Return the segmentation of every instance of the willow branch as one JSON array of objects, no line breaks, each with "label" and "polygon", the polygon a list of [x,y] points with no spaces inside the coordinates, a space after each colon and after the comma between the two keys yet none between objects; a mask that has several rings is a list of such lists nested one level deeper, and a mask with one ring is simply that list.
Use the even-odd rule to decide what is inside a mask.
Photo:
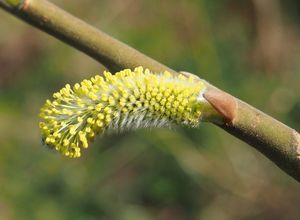
[{"label": "willow branch", "polygon": [[[108,68],[114,71],[126,68],[133,68],[137,66],[143,66],[150,69],[155,72],[162,72],[167,70],[173,74],[177,74],[177,72],[162,64],[152,59],[123,43],[115,39],[66,12],[49,2],[44,0],[0,0],[0,7],[34,26],[76,48],[103,64]],[[253,107],[207,83],[208,87],[204,95],[207,100],[219,114],[223,120],[214,121],[212,116],[211,121],[226,131],[257,149],[288,174],[298,181],[300,181],[300,136],[298,132]]]},{"label": "willow branch", "polygon": [[112,71],[117,71],[121,69],[142,66],[150,68],[154,71],[160,71],[163,69],[174,73],[175,71],[146,56],[138,51],[115,39],[70,14],[47,1],[43,0],[30,0],[16,1],[20,3],[9,6],[9,5],[0,0],[0,5],[6,10],[34,26],[59,39],[81,51],[103,64]]}]

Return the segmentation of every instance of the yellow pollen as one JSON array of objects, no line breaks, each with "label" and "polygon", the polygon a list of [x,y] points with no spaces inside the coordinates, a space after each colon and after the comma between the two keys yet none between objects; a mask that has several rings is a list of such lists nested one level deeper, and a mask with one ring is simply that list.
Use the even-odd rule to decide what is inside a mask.
[{"label": "yellow pollen", "polygon": [[64,155],[71,158],[75,158],[81,156],[81,149],[87,148],[94,139],[97,134],[103,134],[110,130],[115,131],[120,131],[142,127],[158,127],[169,126],[173,123],[177,123],[192,126],[196,126],[200,123],[202,109],[204,105],[199,98],[205,88],[204,84],[201,80],[197,81],[192,77],[188,78],[182,75],[177,76],[173,76],[168,72],[154,74],[149,70],[138,67],[133,70],[126,69],[114,74],[104,71],[104,77],[97,75],[89,80],[84,80],[80,83],[76,83],[72,88],[68,83],[64,88],[53,94],[53,99],[46,101],[40,112],[41,121],[39,125],[44,142],[51,148],[55,149]]}]

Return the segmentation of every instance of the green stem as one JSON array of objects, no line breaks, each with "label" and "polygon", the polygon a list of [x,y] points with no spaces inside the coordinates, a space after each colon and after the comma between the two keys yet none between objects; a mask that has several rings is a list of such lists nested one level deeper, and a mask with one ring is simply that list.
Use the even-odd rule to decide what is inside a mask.
[{"label": "green stem", "polygon": [[34,26],[59,39],[81,51],[92,57],[103,64],[113,72],[116,71],[127,68],[133,68],[139,66],[145,67],[157,72],[164,70],[174,73],[175,71],[165,66],[121,42],[111,37],[105,33],[97,29],[59,8],[55,5],[45,0],[24,0],[10,7],[2,1],[0,1],[0,6],[2,5],[6,10]]},{"label": "green stem", "polygon": [[246,103],[212,86],[204,95],[205,97],[216,110],[222,115],[224,120],[223,123],[217,123],[217,125],[236,137],[254,147],[262,153],[288,174],[300,182],[300,136],[298,132],[273,118]]},{"label": "green stem", "polygon": [[[8,1],[0,0],[0,7],[36,27],[74,47],[100,62],[113,71],[140,66],[150,69],[155,72],[162,72],[167,70],[173,74],[178,74],[177,72],[154,60],[121,42],[98,30],[66,12],[45,0],[28,0],[18,1],[10,0]],[[218,114],[222,116],[221,120],[214,120],[216,114],[208,115],[207,118],[214,123],[234,136],[249,144],[257,149],[276,164],[283,170],[298,181],[300,181],[300,137],[299,133],[271,117],[263,113],[249,105],[207,83],[209,88],[204,95],[207,100]]]}]

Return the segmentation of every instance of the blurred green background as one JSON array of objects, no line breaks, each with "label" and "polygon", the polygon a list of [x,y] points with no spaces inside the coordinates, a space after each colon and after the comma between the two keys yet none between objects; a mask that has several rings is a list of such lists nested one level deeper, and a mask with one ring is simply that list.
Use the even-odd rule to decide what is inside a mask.
[{"label": "blurred green background", "polygon": [[[42,145],[38,128],[38,117],[39,109],[46,99],[67,83],[74,83],[102,72],[104,67],[83,54],[0,10],[0,219],[75,219],[167,220],[196,219],[300,219],[300,185],[255,150],[211,124],[203,124],[197,129],[176,127],[172,130],[161,129],[141,130],[120,135],[99,138],[79,159],[68,159],[47,149]],[[174,69],[195,73],[221,88],[257,107],[299,131],[300,123],[300,2],[296,0],[189,0],[164,0],[92,0],[78,1],[57,0],[53,2],[75,15]]]}]

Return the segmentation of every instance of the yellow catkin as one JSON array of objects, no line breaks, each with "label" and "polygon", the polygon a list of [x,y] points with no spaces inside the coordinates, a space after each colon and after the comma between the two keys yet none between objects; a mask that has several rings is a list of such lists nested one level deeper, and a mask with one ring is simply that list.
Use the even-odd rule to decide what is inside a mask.
[{"label": "yellow catkin", "polygon": [[108,72],[104,72],[104,78],[98,75],[88,80],[83,80],[80,84],[76,83],[73,88],[68,84],[58,92],[54,93],[52,101],[48,100],[41,109],[40,114],[41,121],[39,125],[41,130],[44,143],[50,147],[55,149],[64,155],[72,158],[79,157],[81,153],[81,148],[87,148],[90,142],[94,139],[96,134],[102,134],[108,131],[114,131],[119,132],[125,130],[150,127],[169,127],[172,123],[182,124],[194,127],[198,125],[200,121],[202,109],[204,105],[202,95],[205,87],[202,81],[196,81],[191,78],[186,78],[184,75],[174,76],[167,72],[159,74],[152,73],[147,69],[141,67],[137,67],[132,71],[128,69],[118,72],[114,75]]}]

